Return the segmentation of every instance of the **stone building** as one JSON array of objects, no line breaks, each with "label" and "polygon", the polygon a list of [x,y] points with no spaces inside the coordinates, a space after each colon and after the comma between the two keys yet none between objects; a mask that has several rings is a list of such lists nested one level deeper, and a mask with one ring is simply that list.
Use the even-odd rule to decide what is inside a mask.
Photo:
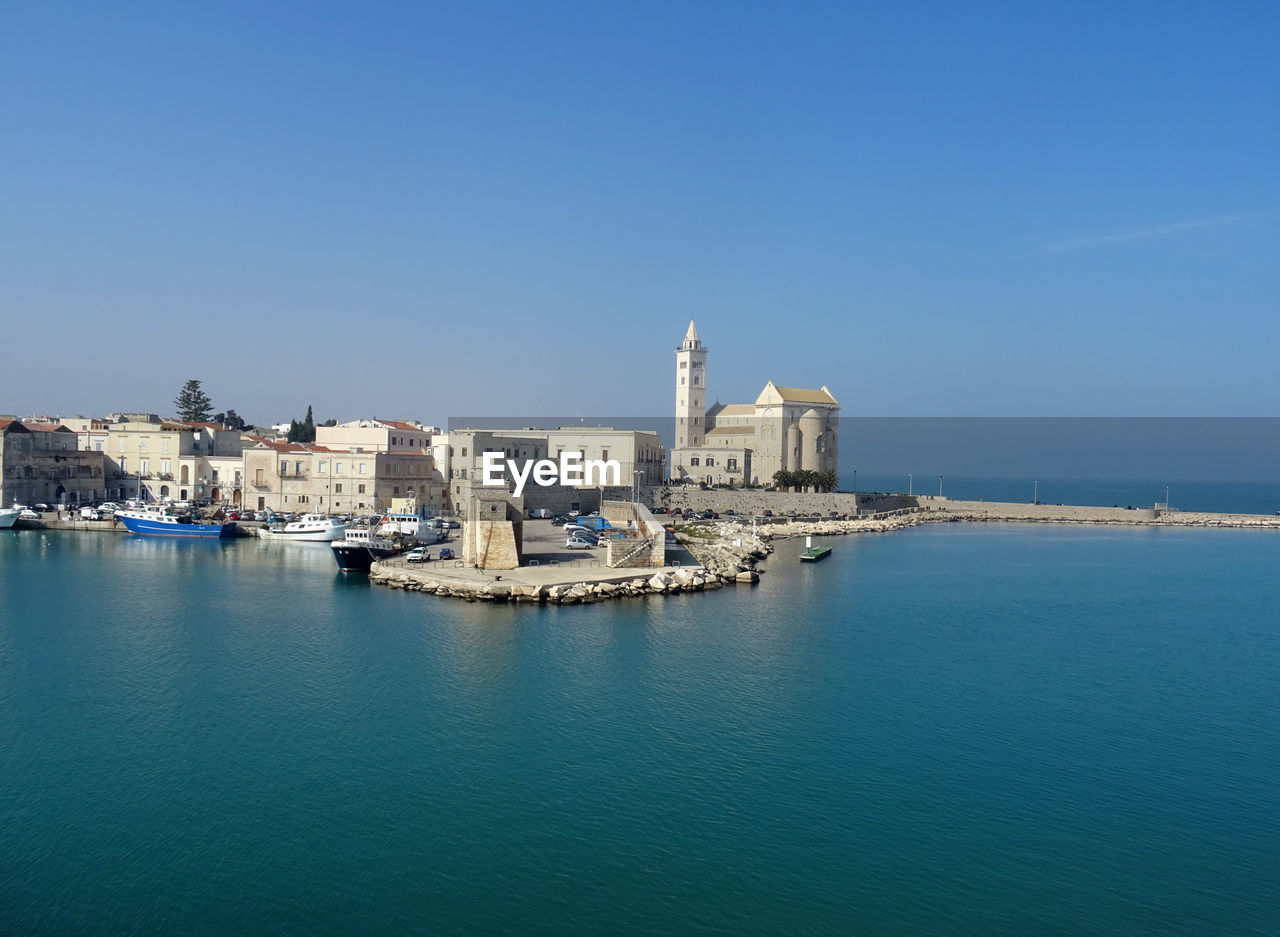
[{"label": "stone building", "polygon": [[770,484],[777,470],[837,471],[839,403],[825,386],[818,389],[782,387],[769,380],[753,404],[716,404],[706,407],[708,349],[703,346],[693,320],[680,347],[676,349],[676,446],[672,451],[671,480],[696,481],[711,484]]},{"label": "stone building", "polygon": [[97,451],[86,451],[78,449],[76,432],[59,423],[29,423],[7,418],[0,420],[0,505],[47,503],[51,504],[85,502],[105,498],[107,483],[104,453]]},{"label": "stone building", "polygon": [[142,495],[146,500],[198,500],[238,502],[242,493],[241,460],[243,441],[240,431],[224,429],[214,423],[167,420],[149,415],[133,414],[131,418],[108,424],[105,452],[113,497]]},{"label": "stone building", "polygon": [[315,445],[339,449],[356,449],[367,452],[386,452],[395,451],[426,452],[430,450],[433,436],[440,434],[439,428],[425,425],[416,421],[379,420],[375,418],[350,421],[332,426],[316,426]]},{"label": "stone building", "polygon": [[[555,429],[483,430],[467,428],[450,430],[449,491],[455,513],[465,516],[473,490],[480,487],[484,452],[493,452],[513,461],[522,469],[526,462],[544,459],[559,460],[562,452],[582,452],[584,460],[617,461],[619,469],[615,484],[604,485],[605,496],[629,500],[633,484],[642,487],[661,484],[667,456],[657,431],[623,430],[600,426],[568,426]],[[601,484],[567,486],[559,484],[543,487],[530,480],[522,491],[523,507],[528,510],[545,508],[559,513],[572,509],[597,510],[601,499]]]},{"label": "stone building", "polygon": [[245,507],[262,510],[326,513],[377,513],[389,508],[393,499],[414,498],[420,506],[439,514],[445,504],[445,487],[437,480],[431,455],[418,451],[356,451],[257,438],[242,454],[246,492]]}]

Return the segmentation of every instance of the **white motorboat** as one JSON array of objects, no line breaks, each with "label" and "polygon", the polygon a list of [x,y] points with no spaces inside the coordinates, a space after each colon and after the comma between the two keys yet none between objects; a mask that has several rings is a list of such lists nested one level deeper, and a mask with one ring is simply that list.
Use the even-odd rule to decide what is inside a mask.
[{"label": "white motorboat", "polygon": [[258,533],[261,538],[275,540],[329,542],[343,539],[350,524],[321,514],[306,514],[299,519],[288,523],[281,527],[264,527],[259,529]]},{"label": "white motorboat", "polygon": [[20,509],[12,508],[0,508],[0,529],[5,529],[12,528],[22,512]]}]

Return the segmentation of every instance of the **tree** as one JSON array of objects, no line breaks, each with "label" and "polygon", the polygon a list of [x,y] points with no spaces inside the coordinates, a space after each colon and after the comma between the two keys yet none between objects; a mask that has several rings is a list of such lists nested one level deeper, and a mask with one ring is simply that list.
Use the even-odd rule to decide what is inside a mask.
[{"label": "tree", "polygon": [[208,422],[211,411],[211,399],[201,390],[201,384],[199,380],[192,379],[187,381],[174,401],[179,419],[191,422]]},{"label": "tree", "polygon": [[286,438],[288,443],[294,443],[299,442],[300,425],[296,419],[291,419],[290,426]]},{"label": "tree", "polygon": [[336,418],[330,418],[320,425],[327,427],[336,427],[338,424]]},{"label": "tree", "polygon": [[792,486],[796,483],[795,478],[795,473],[784,469],[779,469],[773,474],[772,479],[777,490],[783,490]]},{"label": "tree", "polygon": [[229,409],[226,413],[225,417],[224,426],[229,429],[238,430],[244,430],[246,427],[246,422],[233,409]]},{"label": "tree", "polygon": [[312,407],[309,404],[305,418],[300,428],[300,442],[313,443],[316,437],[315,424],[314,424]]}]

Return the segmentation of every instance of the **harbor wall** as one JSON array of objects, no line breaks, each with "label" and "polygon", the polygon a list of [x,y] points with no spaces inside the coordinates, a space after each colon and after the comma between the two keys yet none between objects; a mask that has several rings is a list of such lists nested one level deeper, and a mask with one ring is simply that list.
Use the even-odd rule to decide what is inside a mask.
[{"label": "harbor wall", "polygon": [[703,511],[710,509],[721,512],[732,509],[745,516],[761,513],[767,509],[779,515],[794,510],[798,515],[879,513],[917,506],[917,497],[897,494],[835,492],[831,493],[794,492],[748,489],[703,489],[691,486],[667,486],[642,489],[641,499],[645,504],[673,509]]}]

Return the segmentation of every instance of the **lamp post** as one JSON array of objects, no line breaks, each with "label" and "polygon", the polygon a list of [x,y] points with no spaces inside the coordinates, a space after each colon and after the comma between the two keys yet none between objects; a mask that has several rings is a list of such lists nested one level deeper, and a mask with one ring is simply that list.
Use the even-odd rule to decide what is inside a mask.
[{"label": "lamp post", "polygon": [[1038,504],[1038,479],[1033,484],[1033,504]]},{"label": "lamp post", "polygon": [[1164,506],[1165,511],[1169,511],[1169,492],[1170,486],[1166,484],[1166,498]]},{"label": "lamp post", "polygon": [[633,497],[632,500],[634,504],[638,502],[638,482],[642,472],[638,469],[633,469],[633,489],[632,493]]},{"label": "lamp post", "polygon": [[941,473],[939,476],[939,498],[942,498],[943,494],[943,476]]},{"label": "lamp post", "polygon": [[909,490],[908,492],[909,496],[913,494],[913,477],[911,472],[908,476],[909,480]]},{"label": "lamp post", "polygon": [[857,491],[857,480],[856,482],[857,471],[855,468],[853,471],[853,492],[856,493]]}]

